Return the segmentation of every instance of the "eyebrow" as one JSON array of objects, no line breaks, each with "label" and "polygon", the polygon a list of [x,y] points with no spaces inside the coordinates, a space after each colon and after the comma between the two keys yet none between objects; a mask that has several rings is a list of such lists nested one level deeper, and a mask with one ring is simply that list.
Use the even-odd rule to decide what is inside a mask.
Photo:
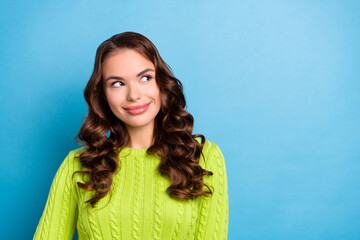
[{"label": "eyebrow", "polygon": [[[105,81],[107,81],[111,79],[122,80],[124,80],[124,78],[116,76],[111,76],[105,79]],[[149,68],[148,68],[144,70],[139,73],[138,73],[136,77],[138,77],[145,73],[149,71],[153,71],[154,73],[154,70]]]}]

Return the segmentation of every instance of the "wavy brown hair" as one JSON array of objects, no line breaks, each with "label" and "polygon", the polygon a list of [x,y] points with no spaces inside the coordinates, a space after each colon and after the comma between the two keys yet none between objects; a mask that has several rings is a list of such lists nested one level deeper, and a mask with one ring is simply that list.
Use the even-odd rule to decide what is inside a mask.
[{"label": "wavy brown hair", "polygon": [[[113,36],[102,43],[97,50],[95,60],[94,69],[84,91],[84,96],[88,106],[88,112],[76,138],[79,143],[85,146],[79,157],[81,164],[88,171],[79,171],[73,172],[88,175],[89,179],[83,183],[77,182],[78,186],[83,189],[96,192],[92,198],[85,202],[94,207],[99,200],[107,195],[113,182],[112,176],[118,171],[119,163],[119,153],[129,143],[130,137],[124,123],[114,115],[105,99],[102,75],[102,64],[109,55],[121,49],[131,49],[136,51],[153,63],[155,67],[156,82],[159,87],[161,96],[161,105],[160,110],[155,119],[154,136],[153,144],[147,150],[147,154],[159,156],[161,160],[158,169],[162,176],[167,177],[171,180],[171,185],[166,189],[170,196],[179,199],[193,199],[199,196],[207,196],[213,193],[209,187],[203,181],[203,175],[214,175],[211,171],[203,169],[199,163],[200,155],[204,156],[202,152],[206,137],[200,134],[192,134],[194,120],[192,115],[184,109],[186,105],[182,84],[173,74],[169,67],[161,57],[156,47],[149,39],[142,35],[134,32],[124,32]],[[196,140],[197,136],[201,138],[201,144]],[[209,191],[203,190],[204,185]]]}]

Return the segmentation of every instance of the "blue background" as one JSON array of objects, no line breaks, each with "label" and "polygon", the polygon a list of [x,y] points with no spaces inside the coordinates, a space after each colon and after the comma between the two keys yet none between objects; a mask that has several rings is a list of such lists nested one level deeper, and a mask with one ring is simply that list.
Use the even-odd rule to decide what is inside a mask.
[{"label": "blue background", "polygon": [[82,1],[1,1],[0,14],[0,75],[0,132],[1,156],[0,181],[2,191],[0,199],[2,239],[31,239],[44,208],[52,180],[59,166],[69,151],[79,147],[73,140],[87,111],[87,107],[83,98],[83,90],[91,74],[97,46],[112,35],[125,31],[139,32],[154,42],[163,58],[172,68],[176,77],[182,81],[188,105],[187,109],[195,118],[195,133],[201,133],[220,146],[226,159],[229,189],[230,218],[228,239],[360,239],[360,29],[360,1],[176,1]]}]

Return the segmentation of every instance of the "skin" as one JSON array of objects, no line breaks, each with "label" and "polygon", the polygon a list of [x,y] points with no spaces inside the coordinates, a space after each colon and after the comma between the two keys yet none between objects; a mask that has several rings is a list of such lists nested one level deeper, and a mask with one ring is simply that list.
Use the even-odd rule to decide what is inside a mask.
[{"label": "skin", "polygon": [[[126,147],[142,149],[150,147],[153,142],[153,134],[155,118],[160,110],[161,100],[160,91],[155,78],[155,67],[153,63],[143,56],[134,50],[128,49],[121,49],[108,57],[104,62],[102,68],[102,72],[103,86],[106,100],[115,116],[124,123],[130,136],[130,142]],[[145,112],[135,115],[131,114],[123,108],[140,104],[151,103]],[[140,72],[141,74],[137,76]]]}]

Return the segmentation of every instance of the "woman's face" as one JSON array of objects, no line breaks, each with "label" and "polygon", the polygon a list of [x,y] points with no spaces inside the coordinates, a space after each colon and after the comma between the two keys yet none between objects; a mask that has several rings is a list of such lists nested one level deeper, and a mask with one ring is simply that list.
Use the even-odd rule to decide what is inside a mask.
[{"label": "woman's face", "polygon": [[152,62],[134,50],[128,49],[122,49],[107,57],[104,62],[102,68],[102,74],[104,93],[111,110],[117,118],[123,122],[127,128],[152,127],[154,126],[154,120],[160,109],[161,104],[160,91],[155,78],[155,68]]}]

